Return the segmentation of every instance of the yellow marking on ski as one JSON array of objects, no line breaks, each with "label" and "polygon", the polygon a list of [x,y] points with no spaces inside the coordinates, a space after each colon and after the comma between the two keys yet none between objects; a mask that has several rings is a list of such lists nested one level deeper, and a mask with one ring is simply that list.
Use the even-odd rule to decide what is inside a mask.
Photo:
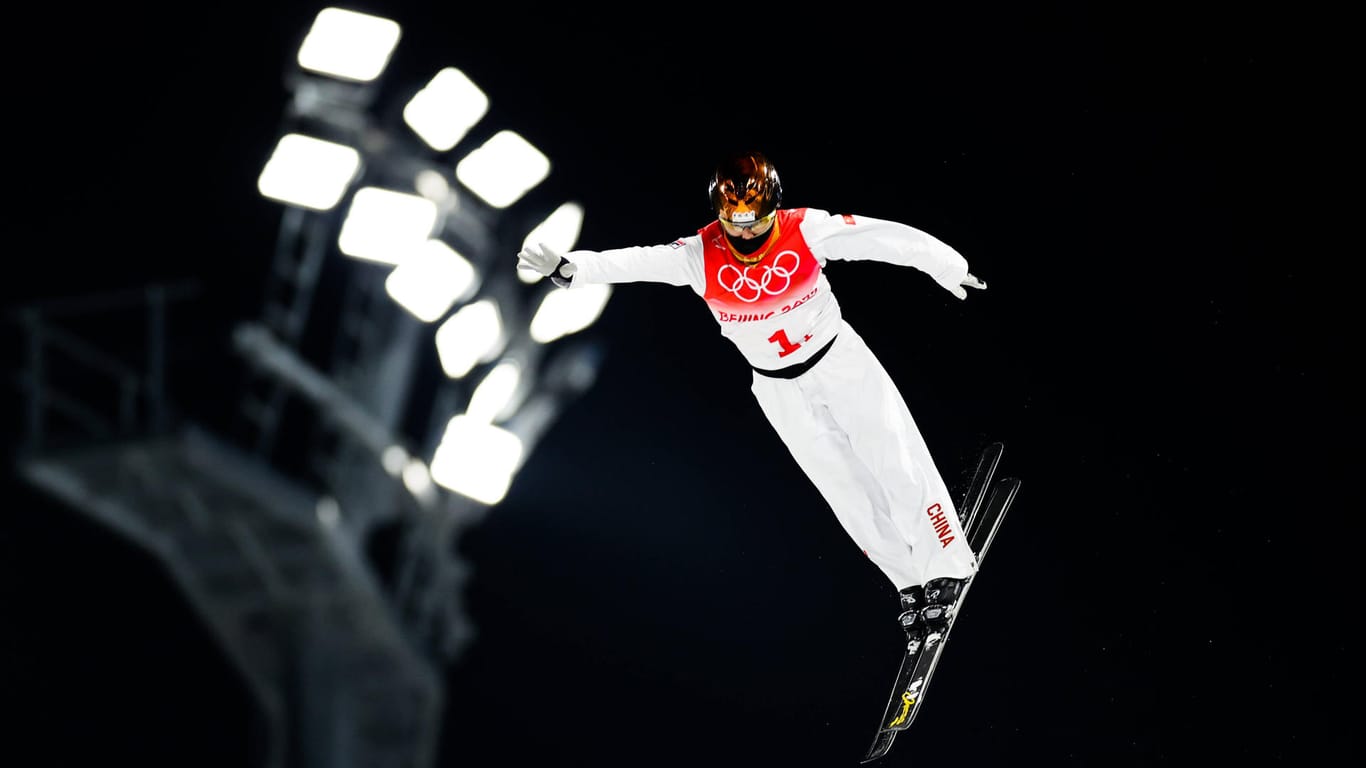
[{"label": "yellow marking on ski", "polygon": [[915,699],[908,690],[901,695],[902,707],[900,712],[887,727],[892,728],[902,724],[907,718],[910,708],[915,703]]}]

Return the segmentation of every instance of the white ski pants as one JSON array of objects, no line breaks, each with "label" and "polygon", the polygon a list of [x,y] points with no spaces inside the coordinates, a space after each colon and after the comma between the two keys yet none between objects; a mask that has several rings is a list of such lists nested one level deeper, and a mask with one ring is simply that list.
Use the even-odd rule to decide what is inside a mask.
[{"label": "white ski pants", "polygon": [[752,389],[758,404],[799,465],[824,498],[847,533],[898,590],[942,576],[965,578],[973,573],[976,561],[959,523],[954,502],[897,387],[863,340],[846,321],[827,354],[812,368],[794,379],[774,378],[755,372]]}]

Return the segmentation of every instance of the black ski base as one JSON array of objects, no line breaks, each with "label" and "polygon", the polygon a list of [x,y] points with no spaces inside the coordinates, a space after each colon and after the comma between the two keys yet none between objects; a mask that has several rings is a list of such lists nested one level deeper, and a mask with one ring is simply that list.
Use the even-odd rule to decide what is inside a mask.
[{"label": "black ski base", "polygon": [[[885,756],[892,746],[897,734],[910,726],[919,710],[952,628],[956,623],[968,591],[977,577],[976,572],[964,585],[947,626],[941,634],[931,633],[921,645],[908,648],[902,659],[897,678],[873,743],[862,762],[868,763]],[[959,508],[960,521],[977,560],[978,570],[1020,486],[1020,481],[1015,478],[993,479],[1003,451],[1003,444],[998,442],[988,446],[980,458],[971,483]]]}]

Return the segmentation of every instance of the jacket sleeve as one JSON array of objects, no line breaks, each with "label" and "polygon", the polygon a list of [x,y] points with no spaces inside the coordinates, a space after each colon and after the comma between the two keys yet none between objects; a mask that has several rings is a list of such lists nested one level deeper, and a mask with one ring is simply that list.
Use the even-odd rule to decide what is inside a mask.
[{"label": "jacket sleeve", "polygon": [[661,245],[625,247],[600,251],[576,250],[565,254],[565,258],[576,267],[570,288],[578,285],[641,282],[653,282],[679,286],[687,285],[700,295],[705,289],[702,270],[702,246],[700,237],[695,235]]},{"label": "jacket sleeve", "polygon": [[818,212],[813,216],[809,211],[801,232],[812,250],[818,257],[830,260],[856,261],[860,260],[877,261],[916,268],[928,275],[943,288],[953,291],[959,287],[969,270],[967,261],[960,253],[939,239],[917,228],[898,222],[853,214],[833,215]]}]

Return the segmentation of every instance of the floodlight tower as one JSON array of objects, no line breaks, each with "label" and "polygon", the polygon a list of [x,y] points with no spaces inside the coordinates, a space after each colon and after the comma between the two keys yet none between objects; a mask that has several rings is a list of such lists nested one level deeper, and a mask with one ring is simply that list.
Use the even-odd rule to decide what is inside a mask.
[{"label": "floodlight tower", "polygon": [[[281,205],[280,225],[259,316],[236,324],[223,350],[244,365],[237,408],[225,413],[218,398],[197,413],[171,408],[164,379],[171,360],[202,338],[171,341],[170,303],[188,304],[202,286],[151,286],[128,295],[23,308],[19,315],[29,350],[20,376],[26,398],[20,474],[33,484],[137,543],[163,563],[248,686],[261,718],[265,768],[380,765],[426,768],[434,763],[444,696],[441,667],[457,657],[474,634],[461,597],[469,566],[456,555],[455,536],[494,510],[566,403],[592,386],[604,351],[588,331],[612,295],[606,286],[560,291],[513,269],[515,251],[533,240],[567,252],[577,241],[585,210],[573,201],[561,203],[525,233],[507,225],[552,172],[552,161],[514,130],[484,125],[490,98],[458,68],[445,67],[417,86],[384,87],[404,30],[391,19],[330,7],[317,13],[284,77],[290,91],[278,139],[263,160],[256,191]],[[147,339],[136,362],[118,356],[128,340],[100,338],[108,312],[143,312]],[[377,529],[400,532],[393,562],[380,562],[367,547]],[[75,314],[89,319],[87,339],[60,323]],[[401,110],[381,110],[387,92],[404,97]],[[74,389],[63,388],[58,374],[74,366]]]},{"label": "floodlight tower", "polygon": [[[308,309],[312,289],[275,290],[260,323],[241,327],[238,348],[252,361],[266,397],[247,400],[262,457],[279,466],[308,455],[308,465],[291,467],[328,489],[334,524],[359,549],[376,530],[396,527],[402,535],[386,584],[393,614],[411,644],[435,665],[455,658],[474,634],[461,597],[469,567],[456,554],[454,536],[499,504],[537,442],[568,401],[592,385],[603,351],[584,331],[600,316],[611,293],[607,286],[565,293],[528,281],[513,268],[512,254],[531,238],[567,251],[576,243],[584,209],[568,201],[509,243],[505,216],[551,174],[552,161],[514,130],[483,126],[491,100],[462,70],[446,66],[417,87],[402,87],[401,125],[376,119],[372,76],[383,68],[359,67],[350,55],[343,73],[320,54],[304,55],[310,44],[325,52],[321,13],[301,50],[282,140],[261,173],[260,192],[286,206],[274,282],[303,274],[316,285],[319,275],[343,275],[326,344],[310,344]],[[327,167],[290,160],[286,140],[298,145],[313,142]],[[331,180],[333,189],[306,198],[287,191],[294,180]],[[311,432],[281,430],[299,406],[314,415]],[[275,318],[304,319],[303,323],[281,324]],[[341,50],[371,50],[350,43]]]}]

